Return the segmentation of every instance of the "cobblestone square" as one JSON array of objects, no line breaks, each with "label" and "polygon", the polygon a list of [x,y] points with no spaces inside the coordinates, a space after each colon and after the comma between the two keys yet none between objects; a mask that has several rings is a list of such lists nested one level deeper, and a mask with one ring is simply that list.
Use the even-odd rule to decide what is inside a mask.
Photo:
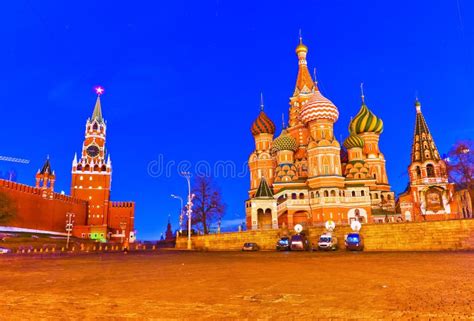
[{"label": "cobblestone square", "polygon": [[341,252],[328,253],[316,252],[299,253],[273,252],[242,253],[238,252],[206,252],[161,251],[153,253],[95,254],[66,257],[0,257],[0,289],[3,299],[0,305],[0,320],[91,320],[204,319],[279,319],[283,320],[302,319],[437,319],[474,319],[474,283],[472,279],[474,268],[474,252],[351,253]]}]

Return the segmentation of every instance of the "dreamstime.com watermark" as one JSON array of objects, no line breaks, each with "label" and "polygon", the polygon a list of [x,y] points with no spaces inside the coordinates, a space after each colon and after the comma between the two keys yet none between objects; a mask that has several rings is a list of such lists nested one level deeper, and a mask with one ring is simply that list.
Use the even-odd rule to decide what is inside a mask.
[{"label": "dreamstime.com watermark", "polygon": [[242,178],[247,176],[248,172],[248,162],[244,162],[243,164],[237,164],[233,161],[227,160],[220,160],[213,163],[205,160],[200,160],[194,163],[188,160],[174,161],[176,160],[165,160],[164,154],[159,154],[157,159],[150,161],[147,166],[147,174],[154,178],[164,177],[169,178],[176,174],[180,175],[184,172],[189,172],[197,176],[203,176],[219,178]]}]

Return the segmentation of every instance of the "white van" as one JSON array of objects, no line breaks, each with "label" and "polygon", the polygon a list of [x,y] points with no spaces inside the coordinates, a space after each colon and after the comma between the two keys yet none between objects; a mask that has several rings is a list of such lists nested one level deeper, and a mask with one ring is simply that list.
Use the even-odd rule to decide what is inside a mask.
[{"label": "white van", "polygon": [[321,235],[318,242],[318,246],[319,250],[337,250],[338,245],[337,240],[337,238],[330,233],[325,233]]}]

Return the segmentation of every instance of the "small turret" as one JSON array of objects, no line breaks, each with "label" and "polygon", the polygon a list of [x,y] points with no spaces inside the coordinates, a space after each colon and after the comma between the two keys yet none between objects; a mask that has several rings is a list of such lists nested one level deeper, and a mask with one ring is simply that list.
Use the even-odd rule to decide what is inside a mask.
[{"label": "small turret", "polygon": [[39,169],[36,175],[36,188],[42,189],[42,196],[45,198],[51,198],[53,197],[55,178],[55,171],[51,167],[50,160],[48,155],[44,164],[41,169]]}]

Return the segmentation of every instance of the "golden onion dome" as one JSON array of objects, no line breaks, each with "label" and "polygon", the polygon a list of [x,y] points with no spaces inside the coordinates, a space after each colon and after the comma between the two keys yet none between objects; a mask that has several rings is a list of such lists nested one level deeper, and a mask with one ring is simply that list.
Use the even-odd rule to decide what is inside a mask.
[{"label": "golden onion dome", "polygon": [[304,45],[301,41],[296,48],[296,50],[295,50],[297,54],[301,52],[303,52],[307,53],[308,51],[308,49],[306,45]]},{"label": "golden onion dome", "polygon": [[296,151],[298,147],[295,139],[290,135],[289,135],[285,129],[283,129],[281,133],[273,142],[273,150],[277,152],[280,151],[287,150],[295,152]]},{"label": "golden onion dome", "polygon": [[383,132],[383,121],[372,113],[364,102],[363,102],[361,107],[357,115],[351,121],[349,126],[349,130],[351,134],[359,134],[364,133],[371,132],[379,134]]},{"label": "golden onion dome", "polygon": [[364,147],[364,143],[363,139],[359,136],[355,134],[352,134],[348,137],[347,137],[343,144],[346,149],[358,148],[362,148]]}]

